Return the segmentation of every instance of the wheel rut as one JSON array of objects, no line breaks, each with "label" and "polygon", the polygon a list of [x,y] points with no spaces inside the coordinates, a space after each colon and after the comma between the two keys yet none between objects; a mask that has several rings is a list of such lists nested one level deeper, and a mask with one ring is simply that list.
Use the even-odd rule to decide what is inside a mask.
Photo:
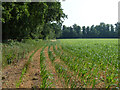
[{"label": "wheel rut", "polygon": [[6,67],[2,70],[2,88],[16,88],[16,84],[20,77],[22,72],[22,70],[24,66],[28,60],[30,56],[34,51],[33,51],[31,52],[30,52],[28,56],[24,59],[19,60],[15,65],[10,65]]},{"label": "wheel rut", "polygon": [[41,83],[40,70],[40,53],[41,49],[39,49],[33,56],[32,60],[29,66],[28,65],[28,69],[25,75],[23,76],[21,86],[20,84],[20,88],[34,88],[35,87],[40,88]]}]

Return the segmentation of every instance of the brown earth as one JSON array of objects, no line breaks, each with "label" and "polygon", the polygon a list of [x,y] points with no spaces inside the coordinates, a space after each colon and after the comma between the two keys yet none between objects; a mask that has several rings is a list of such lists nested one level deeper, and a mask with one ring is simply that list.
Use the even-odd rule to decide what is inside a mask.
[{"label": "brown earth", "polygon": [[[48,52],[48,45],[44,50],[45,55],[46,59],[45,61],[46,69],[46,70],[52,74],[53,74],[53,79],[47,79],[50,81],[55,85],[52,85],[52,88],[66,88],[70,88],[71,86],[72,80],[74,80],[77,85],[77,87],[78,87],[82,86],[81,82],[82,82],[80,78],[82,77],[77,75],[79,74],[78,73],[74,73],[74,71],[71,71],[69,67],[58,57],[60,56],[56,56],[54,50],[53,51],[53,46],[51,46],[50,50],[51,50],[55,58],[55,61],[52,63],[49,57]],[[31,61],[27,71],[23,77],[22,79],[22,83],[21,83],[19,88],[30,88],[35,87],[40,88],[40,86],[42,82],[42,80],[40,74],[40,53],[41,49],[39,49],[33,56],[33,57],[32,61]],[[24,67],[24,66],[28,60],[30,56],[34,51],[33,51],[24,59],[22,59],[15,64],[10,65],[6,67],[2,70],[2,87],[5,88],[16,88],[16,83],[18,82],[22,72],[22,70]],[[70,85],[69,83],[68,87],[65,85],[65,81],[63,77],[58,77],[58,74],[55,69],[54,64],[56,63],[62,65],[63,67],[67,69],[67,74],[70,75]],[[103,84],[105,83],[100,83],[96,85],[94,86],[96,87],[103,87]],[[63,51],[61,45],[60,47],[61,51],[61,56],[63,53]],[[91,88],[92,88],[92,85],[89,85],[86,87]],[[57,51],[58,49],[57,44],[55,47]],[[105,77],[104,76],[103,73],[101,76]],[[82,87],[86,88],[85,86]],[[90,72],[86,73],[89,74],[89,73]]]},{"label": "brown earth", "polygon": [[2,70],[2,88],[16,88],[16,84],[20,77],[22,72],[22,70],[24,67],[24,66],[28,60],[30,56],[34,51],[33,51],[24,59],[19,60],[16,64],[13,64],[6,67]]},{"label": "brown earth", "polygon": [[39,49],[34,55],[30,64],[28,67],[27,73],[23,76],[21,86],[20,84],[20,88],[30,88],[35,87],[40,88],[41,83],[40,70],[40,53],[41,49]]},{"label": "brown earth", "polygon": [[[58,77],[57,73],[56,73],[54,65],[52,63],[49,58],[48,53],[48,47],[46,47],[44,51],[46,59],[46,64],[47,64],[46,68],[52,75],[53,73],[53,76],[54,80],[52,81],[55,85],[55,88],[62,88],[63,86],[59,78]],[[53,86],[52,88],[54,88]]]},{"label": "brown earth", "polygon": [[57,40],[51,40],[49,41],[55,42]]}]

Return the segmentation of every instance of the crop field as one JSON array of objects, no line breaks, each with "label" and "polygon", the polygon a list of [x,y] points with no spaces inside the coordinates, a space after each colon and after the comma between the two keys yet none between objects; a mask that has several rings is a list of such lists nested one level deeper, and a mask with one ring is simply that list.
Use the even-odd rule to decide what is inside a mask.
[{"label": "crop field", "polygon": [[[10,64],[10,65],[3,69],[3,73],[2,80],[3,88],[117,88],[119,87],[118,70],[118,39],[59,39],[56,41],[47,41],[43,44],[38,47],[38,43],[36,49],[30,52],[27,57],[18,63],[14,64]],[[39,42],[42,43],[42,42],[43,41]]]},{"label": "crop field", "polygon": [[[65,52],[69,54],[68,57],[64,56],[62,56],[64,61],[66,61],[66,63],[71,69],[72,70],[80,76],[82,86],[87,87],[91,86],[94,87],[107,87],[105,88],[111,87],[118,86],[118,41],[114,39],[88,39],[76,40],[72,39],[74,40],[61,40],[61,46]],[[71,57],[71,58],[69,57],[70,55]]]}]

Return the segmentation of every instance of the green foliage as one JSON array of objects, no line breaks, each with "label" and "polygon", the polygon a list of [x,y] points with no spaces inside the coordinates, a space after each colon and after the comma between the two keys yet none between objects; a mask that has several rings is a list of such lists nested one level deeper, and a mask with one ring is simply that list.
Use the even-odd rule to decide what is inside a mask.
[{"label": "green foliage", "polygon": [[[119,87],[117,83],[119,82],[118,79],[118,43],[117,39],[75,39],[77,40],[73,39],[69,40],[67,39],[60,40],[61,42],[61,46],[63,50],[62,50],[58,47],[57,51],[54,45],[54,51],[56,54],[56,55],[60,56],[60,59],[64,61],[64,62],[70,69],[72,71],[77,75],[80,77],[81,81],[80,84],[81,82],[82,87],[87,87],[92,86],[92,88],[100,87],[99,86],[99,84],[103,84],[102,85],[101,87],[110,88],[111,86],[114,87]],[[62,72],[60,73],[64,72],[60,70],[63,70],[62,69],[58,70],[59,73]],[[77,85],[76,81],[73,85]],[[57,64],[56,66],[58,66]]]},{"label": "green foliage", "polygon": [[[42,80],[42,85],[41,83],[40,88],[49,88],[53,86],[51,85],[54,85],[53,79],[53,74],[52,74],[46,69],[47,65],[44,50],[48,45],[48,52],[47,52],[51,61],[52,61],[52,65],[54,66],[56,71],[56,75],[61,79],[61,82],[65,84],[65,87],[78,88],[85,88],[89,87],[96,88],[100,87],[105,88],[117,88],[119,87],[118,70],[118,40],[116,39],[70,39],[72,40],[65,39],[59,40],[56,42],[50,42],[49,40],[45,41],[40,40],[38,39],[34,40],[30,40],[24,39],[21,43],[16,41],[8,41],[8,44],[3,44],[4,47],[6,47],[6,48],[3,48],[3,59],[7,58],[6,59],[6,62],[9,64],[7,61],[11,62],[17,57],[14,51],[16,51],[16,49],[12,47],[18,46],[20,49],[18,49],[18,51],[21,49],[32,49],[30,50],[35,49],[35,50],[31,55],[29,58],[28,62],[25,64],[23,69],[22,70],[21,76],[17,84],[16,83],[16,87],[20,87],[19,86],[22,81],[22,78],[23,76],[26,72],[33,56],[38,49],[38,48],[42,47],[42,49],[40,53],[40,76]],[[54,54],[50,49],[50,47],[53,46]],[[54,60],[57,58],[60,57],[59,59],[60,61],[58,62]],[[10,52],[9,53],[5,53],[5,51],[6,49],[6,52]],[[57,44],[57,49],[56,47]],[[10,46],[8,47],[5,46]]]},{"label": "green foliage", "polygon": [[55,59],[55,57],[53,55],[52,51],[50,49],[50,44],[48,48],[48,53],[49,57],[52,62],[53,63]]},{"label": "green foliage", "polygon": [[26,64],[25,63],[23,70],[22,68],[22,72],[19,80],[17,84],[16,85],[17,89],[19,87],[22,81],[22,78],[23,76],[26,72],[31,61],[33,56],[37,51],[39,48],[37,48],[30,56]]},{"label": "green foliage", "polygon": [[60,38],[117,38],[118,37],[119,23],[116,23],[115,26],[111,24],[100,23],[100,25],[96,25],[95,27],[95,25],[89,26],[82,26],[82,28],[76,24],[75,24],[71,27],[72,26],[69,27],[65,27],[67,26],[63,25],[62,34]]},{"label": "green foliage", "polygon": [[[10,39],[16,39],[18,40],[31,38],[36,39],[41,38],[43,39],[47,37],[52,31],[56,32],[55,28],[51,28],[53,22],[55,22],[57,24],[61,24],[63,23],[63,19],[67,16],[63,13],[63,9],[61,7],[61,3],[59,2],[37,2],[39,3],[33,2],[3,2],[2,5],[2,11],[3,33],[3,40]],[[54,38],[56,37],[56,33],[55,33],[51,35],[55,37],[53,37],[49,36],[49,38]],[[59,29],[61,29],[60,27]]]},{"label": "green foliage", "polygon": [[49,71],[46,70],[46,64],[45,63],[46,59],[44,54],[44,50],[47,45],[47,43],[42,49],[41,53],[40,54],[40,68],[41,68],[40,72],[41,70],[40,74],[42,78],[42,85],[41,83],[40,88],[50,88],[52,84],[52,81],[51,83],[49,79],[52,79],[49,77],[53,77],[52,76]]},{"label": "green foliage", "polygon": [[35,40],[25,39],[21,42],[15,41],[16,40],[12,41],[14,40],[9,40],[8,43],[3,43],[2,46],[2,59],[3,63],[2,61],[2,66],[4,67],[9,64],[18,62],[19,60],[26,57],[29,53],[30,52],[35,49],[42,46],[44,43],[44,41],[39,40]]}]

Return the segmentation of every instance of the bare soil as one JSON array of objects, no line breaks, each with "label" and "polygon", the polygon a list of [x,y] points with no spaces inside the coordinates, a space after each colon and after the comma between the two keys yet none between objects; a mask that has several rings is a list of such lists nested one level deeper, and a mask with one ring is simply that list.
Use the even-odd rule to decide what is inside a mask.
[{"label": "bare soil", "polygon": [[[58,57],[60,56],[56,56],[54,50],[53,51],[53,46],[51,46],[50,50],[52,51],[55,58],[55,61],[52,63],[49,57],[48,52],[48,45],[44,50],[46,61],[45,59],[46,70],[52,74],[53,75],[53,79],[47,79],[52,81],[51,82],[55,85],[52,85],[52,88],[70,88],[72,83],[72,80],[74,80],[76,84],[77,82],[77,87],[78,87],[82,86],[81,82],[82,82],[81,80],[81,76],[78,76],[78,73],[74,73],[74,71],[71,71],[69,67],[63,62],[65,61],[63,61]],[[40,88],[41,83],[42,85],[42,80],[40,74],[40,53],[42,49],[42,48],[38,50],[33,56],[32,61],[31,61],[27,71],[25,74],[22,79],[22,83],[21,83],[19,88],[33,88],[35,87]],[[24,67],[24,66],[28,60],[30,56],[34,51],[33,51],[24,59],[22,59],[15,64],[12,64],[6,67],[2,70],[2,87],[5,88],[16,88],[16,83],[18,82],[22,72],[22,70]],[[55,69],[54,64],[57,63],[61,65],[65,68],[67,69],[67,74],[70,75],[70,82],[68,86],[66,84],[65,86],[65,81],[63,77],[58,77],[58,74]],[[96,87],[102,87],[104,83],[101,83],[95,86]],[[61,52],[61,56],[63,53],[63,51],[60,45]],[[88,85],[88,88],[92,88],[92,85]],[[57,44],[55,47],[57,51],[58,49]],[[106,77],[102,74],[101,72],[101,77],[102,75],[105,79]],[[85,89],[86,87],[83,86]],[[89,74],[89,73],[90,72],[86,73]]]},{"label": "bare soil", "polygon": [[49,41],[55,42],[57,40],[51,40]]},{"label": "bare soil", "polygon": [[35,87],[40,88],[41,83],[40,70],[40,53],[41,49],[39,49],[34,55],[30,64],[28,67],[27,73],[23,76],[21,86],[20,84],[20,88],[30,88]]},{"label": "bare soil", "polygon": [[30,56],[34,51],[33,51],[24,59],[19,60],[16,64],[12,65],[10,65],[6,67],[2,70],[2,88],[16,88],[16,84],[20,77],[22,72],[22,68],[23,69],[25,64],[29,58]]}]

